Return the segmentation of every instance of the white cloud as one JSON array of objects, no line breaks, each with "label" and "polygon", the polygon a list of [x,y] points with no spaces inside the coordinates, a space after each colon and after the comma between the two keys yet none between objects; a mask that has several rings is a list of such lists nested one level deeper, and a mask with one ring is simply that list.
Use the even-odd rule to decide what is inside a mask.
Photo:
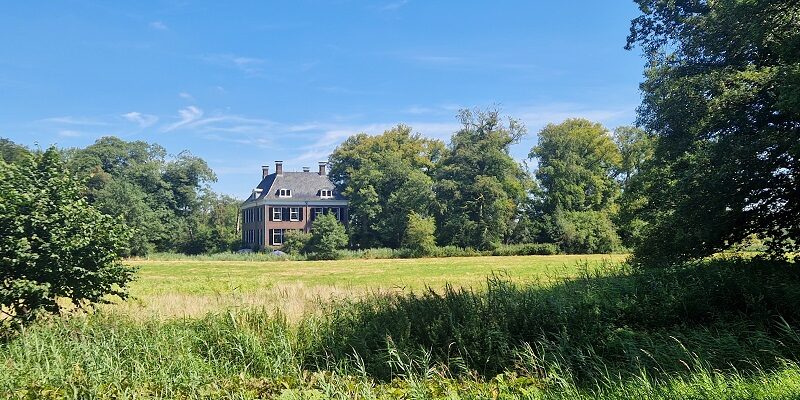
[{"label": "white cloud", "polygon": [[259,58],[249,57],[232,54],[213,54],[209,55],[200,56],[200,59],[210,64],[233,68],[237,69],[250,75],[256,75],[262,72],[262,66],[267,62],[264,60]]},{"label": "white cloud", "polygon": [[153,115],[145,114],[138,112],[130,112],[128,113],[122,114],[122,117],[131,122],[138,124],[142,128],[150,127],[160,120],[157,116]]},{"label": "white cloud", "polygon": [[169,28],[161,21],[154,21],[149,24],[150,28],[157,30],[168,30]]},{"label": "white cloud", "polygon": [[66,116],[57,117],[47,118],[40,120],[40,122],[67,125],[99,126],[108,126],[109,123],[95,119],[91,118],[80,117]]},{"label": "white cloud", "polygon": [[199,120],[203,115],[203,111],[195,106],[189,106],[178,111],[179,116],[180,120],[179,121],[169,125],[164,128],[163,131],[167,132],[187,126]]},{"label": "white cloud", "polygon": [[180,92],[178,95],[180,98],[193,102],[195,101],[194,97],[190,94],[186,92]]},{"label": "white cloud", "polygon": [[58,132],[58,135],[62,137],[77,137],[82,136],[82,133],[78,131],[72,130],[62,130]]},{"label": "white cloud", "polygon": [[393,11],[397,10],[401,8],[409,3],[409,0],[400,0],[392,2],[391,2],[381,7],[381,10],[388,11]]}]

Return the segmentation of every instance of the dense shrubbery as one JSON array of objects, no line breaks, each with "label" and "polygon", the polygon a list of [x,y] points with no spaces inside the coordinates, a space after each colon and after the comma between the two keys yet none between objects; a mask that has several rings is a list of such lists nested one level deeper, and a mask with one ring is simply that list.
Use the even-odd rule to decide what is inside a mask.
[{"label": "dense shrubbery", "polygon": [[326,365],[335,361],[349,360],[356,354],[371,375],[388,379],[398,373],[391,368],[392,352],[429,358],[431,364],[443,363],[466,373],[473,371],[490,376],[520,367],[520,362],[529,362],[533,374],[546,374],[548,366],[558,365],[562,372],[580,380],[598,381],[608,370],[636,374],[638,370],[677,372],[687,369],[682,360],[691,357],[719,368],[751,368],[754,362],[765,368],[779,367],[782,358],[793,359],[800,349],[795,330],[800,322],[800,271],[785,263],[737,259],[704,261],[676,269],[640,272],[624,271],[586,274],[577,280],[569,280],[548,288],[515,285],[497,277],[490,279],[485,293],[449,287],[444,293],[431,292],[376,298],[332,306],[325,314],[322,332],[315,332],[321,339],[311,351],[312,365]]}]

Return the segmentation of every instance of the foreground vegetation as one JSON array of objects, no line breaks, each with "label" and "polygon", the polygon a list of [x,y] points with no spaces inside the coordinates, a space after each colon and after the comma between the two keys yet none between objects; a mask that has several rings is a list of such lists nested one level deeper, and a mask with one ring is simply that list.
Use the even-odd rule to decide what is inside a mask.
[{"label": "foreground vegetation", "polygon": [[[198,319],[134,319],[107,309],[90,316],[76,316],[39,322],[0,345],[0,392],[11,398],[124,398],[145,397],[168,398],[398,398],[581,398],[677,398],[793,398],[800,390],[800,311],[794,305],[800,301],[800,273],[793,264],[757,260],[715,259],[667,270],[637,272],[623,268],[595,269],[544,285],[514,282],[496,275],[474,290],[449,286],[439,290],[369,294],[357,299],[341,299],[320,305],[322,312],[307,314],[293,321],[266,308],[217,311]],[[202,267],[175,265],[184,278],[204,273]],[[142,266],[143,275],[164,273],[170,266]],[[386,279],[377,274],[371,284]]]}]

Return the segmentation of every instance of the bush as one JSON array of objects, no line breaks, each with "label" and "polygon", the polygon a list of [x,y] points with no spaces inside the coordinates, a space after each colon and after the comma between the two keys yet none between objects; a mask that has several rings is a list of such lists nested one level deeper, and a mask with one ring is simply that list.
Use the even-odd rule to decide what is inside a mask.
[{"label": "bush", "polygon": [[312,258],[326,260],[330,260],[339,258],[339,254],[338,250],[345,247],[348,242],[348,237],[344,227],[336,218],[333,214],[325,214],[317,216],[312,226],[312,234],[308,244],[308,249]]},{"label": "bush", "polygon": [[553,230],[551,235],[557,242],[560,249],[568,254],[585,254],[608,253],[616,251],[620,246],[620,241],[614,226],[606,213],[594,211],[573,211],[569,212],[560,212],[555,215]]},{"label": "bush", "polygon": [[558,247],[552,243],[529,243],[528,244],[502,245],[490,252],[492,256],[516,256],[539,255],[553,255],[558,254]]},{"label": "bush", "polygon": [[28,322],[41,312],[58,313],[64,308],[57,300],[66,299],[75,307],[86,307],[96,303],[105,303],[107,295],[127,296],[126,286],[133,279],[134,269],[120,264],[120,255],[130,238],[130,233],[122,222],[104,214],[88,204],[82,195],[84,188],[80,182],[67,173],[56,149],[51,148],[41,154],[31,155],[11,166],[0,161],[0,272],[0,307],[4,308],[15,323]]},{"label": "bush", "polygon": [[432,254],[436,247],[435,230],[435,220],[431,217],[424,217],[412,211],[408,216],[408,222],[403,243],[404,247],[408,249],[414,254],[418,256],[422,256]]},{"label": "bush", "polygon": [[311,239],[311,234],[300,231],[291,231],[286,234],[282,248],[283,251],[290,254],[297,255],[308,253],[308,246]]}]

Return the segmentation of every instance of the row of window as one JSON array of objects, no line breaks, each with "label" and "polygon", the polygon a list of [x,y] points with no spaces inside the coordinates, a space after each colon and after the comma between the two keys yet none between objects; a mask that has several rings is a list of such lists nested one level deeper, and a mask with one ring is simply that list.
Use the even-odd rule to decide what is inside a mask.
[{"label": "row of window", "polygon": [[264,246],[264,237],[262,229],[250,229],[252,230],[247,230],[243,232],[244,236],[244,242],[250,244],[250,245],[257,244],[260,246]]},{"label": "row of window", "polygon": [[257,208],[250,208],[243,211],[243,222],[246,223],[259,221],[263,221],[264,217],[264,210],[261,206]]},{"label": "row of window", "polygon": [[[264,245],[264,231],[261,229],[253,229],[244,231],[244,241],[251,246],[257,244],[263,247]],[[268,231],[269,235],[270,245],[275,246],[279,246],[283,245],[285,236],[291,231],[301,231],[294,229],[271,229]]]},{"label": "row of window", "polygon": [[[319,193],[320,198],[327,199],[333,198],[333,191],[330,189],[321,189],[320,188]],[[278,197],[285,198],[287,198],[292,197],[292,193],[291,189],[279,189],[277,195],[278,193]]]},{"label": "row of window", "polygon": [[[301,207],[271,207],[270,221],[302,221],[304,217]],[[264,208],[262,207],[243,209],[243,223],[260,222],[264,220]],[[313,221],[317,215],[326,214],[334,214],[337,220],[342,221],[342,212],[340,207],[315,207],[311,209],[311,220]]]}]

